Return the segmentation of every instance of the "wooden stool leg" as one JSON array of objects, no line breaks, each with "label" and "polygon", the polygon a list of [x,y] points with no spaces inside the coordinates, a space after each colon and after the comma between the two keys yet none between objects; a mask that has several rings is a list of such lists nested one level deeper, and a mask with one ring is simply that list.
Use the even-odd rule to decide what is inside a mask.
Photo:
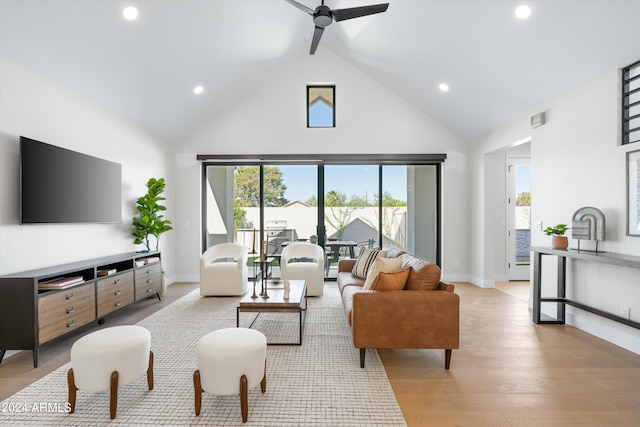
[{"label": "wooden stool leg", "polygon": [[115,419],[116,415],[117,405],[117,400],[118,378],[118,372],[114,371],[111,375],[111,379],[110,402],[110,415],[111,419]]},{"label": "wooden stool leg", "polygon": [[263,378],[261,382],[261,392],[265,394],[267,382],[266,379],[266,358],[265,361],[265,369]]},{"label": "wooden stool leg", "polygon": [[246,423],[248,418],[248,386],[247,377],[243,374],[240,379],[240,393],[241,407],[242,419],[243,423]]},{"label": "wooden stool leg", "polygon": [[202,391],[200,378],[200,374],[199,370],[195,370],[193,377],[194,382],[195,402],[195,415],[198,416],[200,415],[201,407]]},{"label": "wooden stool leg", "polygon": [[154,384],[153,374],[153,370],[154,356],[152,351],[150,351],[149,358],[149,362],[147,372],[147,376],[148,386],[149,390],[153,390]]},{"label": "wooden stool leg", "polygon": [[71,368],[68,372],[68,401],[70,405],[70,409],[69,413],[74,413],[76,401],[76,394],[77,388],[75,385],[73,369]]}]

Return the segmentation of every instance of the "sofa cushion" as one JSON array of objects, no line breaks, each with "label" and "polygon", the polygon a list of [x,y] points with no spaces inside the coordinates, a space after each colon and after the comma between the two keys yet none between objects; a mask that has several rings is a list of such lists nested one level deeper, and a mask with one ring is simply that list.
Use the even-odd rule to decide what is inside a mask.
[{"label": "sofa cushion", "polygon": [[365,248],[360,251],[357,260],[353,268],[352,273],[354,276],[362,279],[366,279],[368,271],[375,261],[378,256],[384,257],[386,254],[386,252],[381,251],[380,248],[375,248],[371,249]]},{"label": "sofa cushion", "polygon": [[370,288],[372,290],[381,291],[404,290],[411,268],[407,268],[394,272],[379,272],[373,281]]},{"label": "sofa cushion", "polygon": [[407,290],[434,290],[438,288],[440,281],[441,270],[437,265],[419,259],[411,255],[406,254],[402,257],[403,259],[402,268],[410,267],[411,269],[405,288]]},{"label": "sofa cushion", "polygon": [[343,304],[349,325],[352,325],[352,315],[353,299],[353,295],[359,292],[363,292],[362,287],[352,286],[348,286],[344,288],[342,295],[342,300]]},{"label": "sofa cushion", "polygon": [[353,276],[351,272],[338,272],[337,280],[337,284],[341,294],[342,294],[344,287],[354,286],[360,288],[364,285],[364,279],[357,278]]},{"label": "sofa cushion", "polygon": [[386,247],[382,250],[384,250],[387,252],[386,257],[389,258],[396,258],[400,257],[407,252],[405,251],[397,248],[391,247]]},{"label": "sofa cushion", "polygon": [[387,258],[377,257],[374,262],[367,274],[363,288],[366,290],[371,289],[371,285],[374,280],[379,272],[388,272],[386,273],[395,272],[401,270],[403,261],[401,258]]}]

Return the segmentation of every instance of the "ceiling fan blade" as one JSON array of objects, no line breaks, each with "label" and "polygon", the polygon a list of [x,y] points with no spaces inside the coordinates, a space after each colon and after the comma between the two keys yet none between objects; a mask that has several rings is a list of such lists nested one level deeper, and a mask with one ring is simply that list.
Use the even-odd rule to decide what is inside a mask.
[{"label": "ceiling fan blade", "polygon": [[314,10],[308,7],[293,0],[284,0],[286,1],[294,6],[308,14],[313,16],[314,12]]},{"label": "ceiling fan blade", "polygon": [[390,4],[385,2],[385,4],[381,4],[358,7],[344,9],[340,9],[332,10],[332,14],[336,22],[337,21],[341,21],[356,18],[373,14],[385,12]]},{"label": "ceiling fan blade", "polygon": [[322,35],[324,30],[324,27],[315,26],[315,30],[313,36],[310,52],[310,55],[314,55]]}]

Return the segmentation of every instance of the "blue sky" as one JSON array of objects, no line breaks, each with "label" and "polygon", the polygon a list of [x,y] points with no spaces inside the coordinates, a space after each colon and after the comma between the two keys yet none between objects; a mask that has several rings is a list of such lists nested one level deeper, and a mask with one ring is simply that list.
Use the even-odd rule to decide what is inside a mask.
[{"label": "blue sky", "polygon": [[309,127],[332,127],[333,123],[333,109],[329,106],[322,102],[317,102],[316,104],[309,108]]},{"label": "blue sky", "polygon": [[[367,195],[369,201],[373,202],[373,195],[377,192],[378,172],[378,165],[351,165],[347,166],[327,165],[325,169],[325,191],[335,190],[346,194],[348,200],[353,195],[363,196]],[[317,169],[315,165],[301,166],[278,165],[283,174],[283,180],[287,188],[284,196],[290,201],[300,200],[307,201],[311,195],[315,195],[317,187]],[[407,185],[406,180],[406,166],[385,166],[383,170],[384,178],[384,191],[389,191],[395,199],[406,200]],[[516,195],[531,189],[531,166],[527,164],[519,164],[516,176]]]},{"label": "blue sky", "polygon": [[516,195],[517,195],[523,192],[527,192],[531,191],[531,168],[530,164],[519,164],[516,175]]},{"label": "blue sky", "polygon": [[[348,199],[353,195],[363,196],[367,195],[368,201],[373,201],[373,195],[377,192],[378,178],[378,165],[339,166],[329,165],[325,167],[325,191],[335,190],[346,194]],[[290,201],[300,200],[305,201],[317,192],[317,169],[316,165],[302,166],[294,166],[278,165],[283,174],[283,180],[287,188],[284,196]],[[384,191],[389,191],[393,197],[402,200],[406,200],[407,185],[406,180],[406,166],[385,166],[383,170],[384,178]]]}]

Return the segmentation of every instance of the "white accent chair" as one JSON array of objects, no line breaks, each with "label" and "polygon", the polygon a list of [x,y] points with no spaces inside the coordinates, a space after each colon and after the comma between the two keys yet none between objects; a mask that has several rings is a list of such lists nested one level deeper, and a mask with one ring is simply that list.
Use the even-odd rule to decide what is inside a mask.
[{"label": "white accent chair", "polygon": [[306,280],[307,296],[323,296],[325,252],[320,245],[304,242],[295,242],[289,244],[283,249],[281,257],[281,271],[283,280]]},{"label": "white accent chair", "polygon": [[248,271],[247,264],[248,250],[246,246],[238,243],[222,243],[208,248],[202,255],[200,259],[200,296],[240,296],[247,292],[248,286]]}]

